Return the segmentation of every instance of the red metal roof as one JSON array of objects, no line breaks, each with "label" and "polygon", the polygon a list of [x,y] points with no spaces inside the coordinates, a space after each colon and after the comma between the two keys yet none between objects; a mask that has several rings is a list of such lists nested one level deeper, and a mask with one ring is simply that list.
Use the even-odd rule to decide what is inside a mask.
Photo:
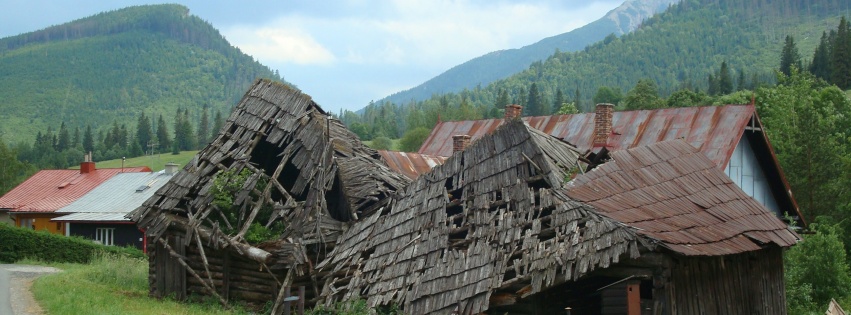
[{"label": "red metal roof", "polygon": [[[728,105],[720,106],[685,107],[648,110],[613,112],[612,131],[607,144],[610,151],[626,149],[663,141],[683,138],[690,144],[697,148],[721,169],[725,168],[746,127],[754,115],[755,109],[753,105]],[[583,113],[581,114],[529,117],[523,118],[530,126],[567,141],[583,151],[592,149],[595,113]],[[504,119],[490,119],[486,120],[441,122],[437,125],[417,153],[438,156],[448,156],[452,154],[452,136],[465,134],[471,136],[472,141],[492,132],[503,123]]]},{"label": "red metal roof", "polygon": [[683,140],[673,140],[612,152],[612,160],[589,172],[578,176],[568,186],[567,194],[571,197],[591,205],[603,214],[634,228],[641,234],[660,241],[665,247],[684,255],[724,255],[759,250],[767,243],[783,247],[794,245],[800,238],[785,224],[757,201],[749,196],[736,185],[704,155]]},{"label": "red metal roof", "polygon": [[52,212],[70,204],[113,176],[122,172],[151,172],[149,167],[129,167],[124,169],[116,168],[97,169],[89,173],[81,174],[79,170],[41,170],[0,198],[0,208],[8,209],[12,212]]},{"label": "red metal roof", "polygon": [[392,151],[378,150],[379,153],[389,168],[406,176],[412,179],[416,179],[420,175],[428,172],[435,166],[443,164],[447,157],[426,155],[417,153],[411,153]]}]

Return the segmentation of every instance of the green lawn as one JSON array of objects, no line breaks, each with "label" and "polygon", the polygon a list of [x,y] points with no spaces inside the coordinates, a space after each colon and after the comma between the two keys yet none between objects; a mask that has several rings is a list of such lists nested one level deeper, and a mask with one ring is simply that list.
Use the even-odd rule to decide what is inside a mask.
[{"label": "green lawn", "polygon": [[[173,155],[170,153],[165,153],[149,156],[136,157],[132,158],[127,158],[124,162],[124,167],[148,166],[154,171],[158,171],[163,169],[165,164],[171,162],[178,164],[181,170],[199,151],[183,151],[178,155]],[[122,159],[116,159],[114,160],[99,161],[95,163],[97,168],[122,168]],[[77,165],[71,169],[79,169],[79,165]]]},{"label": "green lawn", "polygon": [[241,309],[225,310],[216,302],[193,303],[181,303],[168,299],[157,299],[149,297],[147,284],[148,266],[147,260],[112,255],[96,257],[91,264],[48,264],[64,270],[59,273],[42,276],[34,282],[32,289],[35,298],[46,313],[52,315],[75,314],[197,314],[251,314]]}]

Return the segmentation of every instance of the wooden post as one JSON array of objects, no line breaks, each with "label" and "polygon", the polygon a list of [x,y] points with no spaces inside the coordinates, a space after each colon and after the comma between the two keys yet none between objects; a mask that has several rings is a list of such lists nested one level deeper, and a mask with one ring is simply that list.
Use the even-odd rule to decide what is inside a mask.
[{"label": "wooden post", "polygon": [[291,315],[291,302],[285,299],[289,297],[290,297],[291,293],[290,288],[288,285],[284,290],[285,297],[284,304],[284,310],[283,314],[286,315]]},{"label": "wooden post", "polygon": [[299,286],[299,292],[298,309],[298,313],[299,315],[303,315],[304,314],[305,294],[305,286]]},{"label": "wooden post", "polygon": [[225,300],[229,300],[229,294],[231,266],[231,255],[228,251],[224,251],[224,256],[222,280],[222,291],[221,295]]}]

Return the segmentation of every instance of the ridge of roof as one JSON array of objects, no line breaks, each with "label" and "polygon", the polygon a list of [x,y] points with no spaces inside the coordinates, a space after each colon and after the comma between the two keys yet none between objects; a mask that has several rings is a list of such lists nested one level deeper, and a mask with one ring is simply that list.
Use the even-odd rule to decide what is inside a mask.
[{"label": "ridge of roof", "polygon": [[[649,110],[619,111],[613,113],[612,135],[609,140],[610,151],[629,148],[661,141],[682,138],[694,146],[700,148],[720,169],[725,167],[735,147],[729,145],[737,142],[755,112],[755,105],[742,105],[706,106],[668,108]],[[576,114],[526,117],[521,118],[534,128],[567,141],[583,151],[593,149],[594,113],[580,113]],[[417,152],[423,154],[446,156],[451,155],[451,142],[445,140],[456,134],[467,134],[474,140],[494,130],[502,124],[504,119],[494,119],[442,122],[435,127]]]}]

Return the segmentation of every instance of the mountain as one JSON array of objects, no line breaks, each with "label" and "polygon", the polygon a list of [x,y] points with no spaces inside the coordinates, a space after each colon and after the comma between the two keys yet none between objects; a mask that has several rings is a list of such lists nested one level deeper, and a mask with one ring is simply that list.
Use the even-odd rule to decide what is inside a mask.
[{"label": "mountain", "polygon": [[[533,62],[527,69],[485,86],[459,92],[436,94],[426,100],[414,103],[379,103],[365,108],[362,115],[344,113],[343,120],[364,139],[380,136],[399,137],[416,128],[432,128],[437,121],[461,120],[499,117],[505,103],[525,104],[524,115],[542,115],[552,113],[555,103],[562,104],[576,101],[580,110],[588,110],[593,107],[593,98],[598,89],[606,87],[615,94],[626,94],[641,80],[658,91],[658,96],[665,97],[684,87],[697,91],[709,91],[709,76],[716,77],[724,64],[734,87],[749,89],[764,83],[772,83],[780,62],[780,53],[787,35],[793,36],[805,63],[809,62],[823,32],[836,29],[848,3],[844,0],[800,1],[796,0],[685,0],[644,21],[638,29],[621,37],[611,36],[580,51],[555,53],[543,61]],[[697,101],[690,98],[676,104],[697,105]],[[538,107],[529,104],[533,98]]]},{"label": "mountain", "polygon": [[393,94],[377,102],[389,101],[398,104],[403,104],[411,100],[420,101],[426,99],[436,93],[458,92],[464,89],[472,89],[478,85],[484,86],[494,81],[504,78],[528,68],[533,62],[543,60],[557,51],[570,52],[580,50],[591,44],[600,41],[612,33],[618,36],[631,32],[640,26],[641,22],[656,13],[661,11],[680,0],[628,0],[598,20],[569,32],[546,38],[535,43],[521,48],[496,51],[473,59],[456,66],[416,87]]},{"label": "mountain", "polygon": [[114,121],[134,129],[136,120],[143,110],[149,117],[163,116],[170,125],[178,108],[189,108],[191,116],[198,117],[203,106],[209,106],[214,114],[218,109],[225,115],[258,76],[283,81],[279,75],[228,43],[222,35],[207,22],[189,13],[189,9],[179,4],[137,6],[103,13],[37,31],[0,39],[0,93],[3,97],[0,109],[0,132],[6,142],[33,141],[37,132],[51,127],[55,132],[63,121],[70,128],[92,126],[95,130],[108,128]]}]

